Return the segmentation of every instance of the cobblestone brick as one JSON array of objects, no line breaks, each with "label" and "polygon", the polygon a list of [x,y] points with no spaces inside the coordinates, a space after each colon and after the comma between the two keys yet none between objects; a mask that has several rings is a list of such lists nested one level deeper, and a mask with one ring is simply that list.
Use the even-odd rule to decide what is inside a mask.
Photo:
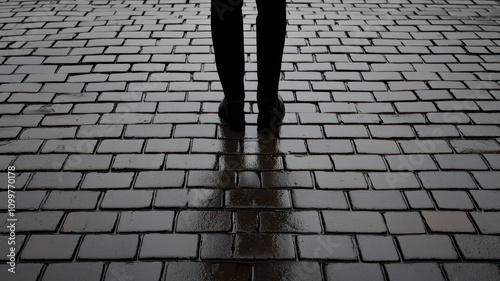
[{"label": "cobblestone brick", "polygon": [[470,235],[465,234],[461,235],[453,235],[456,241],[459,249],[466,260],[496,260],[499,258],[500,254],[499,248],[500,244],[500,237],[496,236],[488,236]]},{"label": "cobblestone brick", "polygon": [[434,263],[410,263],[406,264],[396,263],[393,264],[386,264],[385,267],[387,271],[390,280],[413,281],[421,280],[438,281],[445,281],[438,264]]},{"label": "cobblestone brick", "polygon": [[93,209],[96,207],[100,192],[86,191],[51,191],[47,199],[43,205],[41,209],[55,210],[78,209]]},{"label": "cobblestone brick", "polygon": [[324,259],[331,260],[357,260],[357,253],[355,252],[353,242],[349,236],[316,235],[299,235],[297,238],[299,256],[304,259],[309,259],[320,260]]},{"label": "cobblestone brick", "polygon": [[32,235],[29,239],[22,253],[21,258],[25,260],[71,260],[78,244],[79,243],[80,235],[45,235],[41,234],[39,235]]},{"label": "cobblestone brick", "polygon": [[406,205],[400,192],[398,191],[350,191],[349,195],[351,199],[351,202],[353,209],[360,210],[393,210],[406,209]]},{"label": "cobblestone brick", "polygon": [[474,189],[477,187],[469,175],[465,172],[420,172],[418,175],[424,187],[428,189]]},{"label": "cobblestone brick", "polygon": [[464,280],[468,280],[472,281],[477,280],[492,281],[500,279],[500,274],[498,270],[498,267],[492,264],[480,264],[466,263],[454,264],[448,263],[444,264],[444,268],[447,274],[451,280],[461,281]]},{"label": "cobblestone brick", "polygon": [[348,209],[348,205],[345,197],[343,193],[335,191],[311,190],[294,190],[292,193],[293,204],[295,208],[302,208],[307,209],[311,208],[326,209]]},{"label": "cobblestone brick", "polygon": [[453,260],[458,258],[458,256],[449,237],[444,235],[437,235],[425,234],[423,235],[414,235],[398,236],[397,239],[401,249],[404,260],[427,260],[431,259],[446,260]]},{"label": "cobblestone brick", "polygon": [[252,266],[239,263],[212,263],[192,262],[188,263],[184,262],[172,262],[167,265],[166,281],[181,280],[222,280],[235,281],[239,280],[244,281],[250,281],[252,277]]},{"label": "cobblestone brick", "polygon": [[115,188],[113,189],[120,188],[129,188],[131,184],[134,174],[132,173],[87,173],[81,187],[83,189],[102,189]]},{"label": "cobblestone brick", "polygon": [[346,211],[322,211],[324,219],[326,232],[331,233],[350,233],[354,232],[359,233],[386,233],[386,227],[381,214],[377,212]]},{"label": "cobblestone brick", "polygon": [[399,257],[395,245],[391,236],[367,236],[357,235],[357,241],[360,247],[361,259],[364,261],[398,261]]},{"label": "cobblestone brick", "polygon": [[362,263],[331,263],[327,264],[325,268],[327,280],[331,280],[346,281],[350,280],[369,281],[384,281],[384,275],[380,265],[376,264]]},{"label": "cobblestone brick", "polygon": [[481,190],[473,190],[469,192],[472,194],[473,198],[481,210],[496,210],[500,209],[500,193],[499,191]]},{"label": "cobblestone brick", "polygon": [[143,280],[155,280],[160,278],[161,271],[163,266],[162,262],[135,262],[125,263],[113,262],[109,264],[104,281],[109,281],[116,280],[116,278],[129,278],[131,277]]},{"label": "cobblestone brick", "polygon": [[325,172],[315,171],[314,173],[316,177],[316,182],[319,188],[326,189],[366,189],[368,186],[366,181],[362,173],[356,172]]},{"label": "cobblestone brick", "polygon": [[78,253],[78,259],[91,260],[103,260],[110,259],[114,260],[121,259],[135,259],[139,240],[138,235],[108,235],[108,234],[92,235],[88,234],[84,238]]},{"label": "cobblestone brick", "polygon": [[474,206],[466,192],[462,191],[432,191],[432,194],[436,202],[439,209],[448,209],[465,210],[469,210],[474,209]]},{"label": "cobblestone brick", "polygon": [[152,199],[153,195],[153,191],[145,190],[108,190],[105,194],[101,204],[101,209],[136,209],[147,208],[151,206]]},{"label": "cobblestone brick", "polygon": [[[264,211],[260,213],[260,232],[289,232],[312,233],[321,233],[321,227],[318,213],[314,211]],[[275,223],[279,221],[283,223]]]},{"label": "cobblestone brick", "polygon": [[165,155],[161,154],[149,154],[145,155],[137,154],[118,154],[115,158],[113,165],[113,169],[119,170],[138,169],[142,170],[149,169],[156,170],[160,169],[163,164],[164,159]]},{"label": "cobblestone brick", "polygon": [[144,235],[143,242],[140,250],[139,257],[140,259],[163,258],[193,258],[197,257],[198,247],[198,235],[192,234],[148,234]]},{"label": "cobblestone brick", "polygon": [[212,232],[229,231],[231,228],[231,213],[224,211],[181,211],[177,219],[177,232]]},{"label": "cobblestone brick", "polygon": [[167,231],[171,232],[173,225],[174,212],[170,211],[130,211],[126,212],[122,212],[120,217],[120,221],[117,228],[118,232],[122,233],[131,232],[142,232]]},{"label": "cobblestone brick", "polygon": [[104,263],[100,262],[91,262],[87,263],[56,263],[48,265],[45,271],[41,280],[45,281],[54,280],[66,280],[77,279],[88,281],[99,281],[104,268]]},{"label": "cobblestone brick", "polygon": [[114,228],[118,213],[114,212],[90,212],[72,212],[67,215],[61,228],[61,232],[78,233],[111,232]]},{"label": "cobblestone brick", "polygon": [[427,224],[432,232],[452,232],[459,233],[472,232],[476,232],[472,224],[464,212],[452,211],[422,211],[422,215]]},{"label": "cobblestone brick", "polygon": [[425,233],[426,231],[425,227],[422,221],[421,215],[417,212],[386,212],[384,215],[390,234],[416,234]]}]

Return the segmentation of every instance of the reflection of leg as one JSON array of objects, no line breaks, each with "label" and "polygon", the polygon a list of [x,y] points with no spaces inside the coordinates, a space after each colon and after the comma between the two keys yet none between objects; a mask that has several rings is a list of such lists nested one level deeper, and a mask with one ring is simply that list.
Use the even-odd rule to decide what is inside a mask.
[{"label": "reflection of leg", "polygon": [[258,88],[257,95],[259,101],[275,101],[277,98],[283,51],[286,32],[286,0],[256,0],[258,10],[257,23],[257,61]]},{"label": "reflection of leg", "polygon": [[226,99],[229,101],[239,101],[244,100],[244,50],[243,31],[242,0],[212,0],[211,15],[211,21],[212,37],[215,55],[215,59],[218,72]]}]

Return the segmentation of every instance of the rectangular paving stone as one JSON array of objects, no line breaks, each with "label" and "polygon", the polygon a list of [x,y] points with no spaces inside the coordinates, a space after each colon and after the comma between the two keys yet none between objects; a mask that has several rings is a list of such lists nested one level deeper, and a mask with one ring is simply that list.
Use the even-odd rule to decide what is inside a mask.
[{"label": "rectangular paving stone", "polygon": [[230,230],[232,225],[232,221],[231,212],[225,211],[199,211],[188,210],[180,212],[177,218],[177,223],[176,232],[226,232]]},{"label": "rectangular paving stone", "polygon": [[77,138],[112,138],[121,136],[123,129],[124,125],[82,125],[78,131],[77,136]]},{"label": "rectangular paving stone", "polygon": [[65,235],[42,234],[38,235],[31,235],[24,248],[21,257],[24,260],[71,260],[81,237],[80,235]]},{"label": "rectangular paving stone", "polygon": [[357,253],[353,244],[351,237],[347,236],[319,235],[298,235],[297,237],[298,251],[298,256],[303,259],[324,260],[358,260]]},{"label": "rectangular paving stone", "polygon": [[129,259],[133,259],[136,257],[139,240],[139,235],[122,235],[124,234],[117,235],[103,234],[95,235],[89,234],[84,237],[77,257],[80,260],[106,260]]},{"label": "rectangular paving stone", "polygon": [[82,175],[81,173],[65,172],[37,172],[32,178],[28,186],[28,189],[76,189],[81,181]]},{"label": "rectangular paving stone", "polygon": [[118,154],[115,158],[112,168],[116,170],[127,170],[131,169],[144,170],[146,169],[157,170],[161,168],[163,164],[165,156],[164,154]]},{"label": "rectangular paving stone", "polygon": [[140,153],[142,150],[145,141],[141,139],[132,139],[134,140],[127,139],[118,139],[120,140],[112,139],[102,140],[97,150],[97,153]]},{"label": "rectangular paving stone", "polygon": [[41,209],[48,210],[54,210],[83,209],[94,209],[96,206],[101,192],[85,191],[51,191],[47,199],[43,205]]},{"label": "rectangular paving stone", "polygon": [[60,233],[97,233],[101,232],[104,233],[108,232],[112,232],[115,226],[118,216],[118,212],[94,211],[90,211],[86,212],[72,212],[68,213],[61,228]]},{"label": "rectangular paving stone", "polygon": [[475,209],[473,204],[466,191],[448,191],[443,190],[439,191],[431,191],[432,195],[439,209],[465,210],[471,210]]},{"label": "rectangular paving stone", "polygon": [[400,191],[350,191],[349,195],[351,203],[353,209],[358,210],[403,210],[407,208],[403,198]]},{"label": "rectangular paving stone", "polygon": [[154,280],[159,279],[162,270],[163,264],[162,262],[130,262],[126,263],[116,262],[111,262],[108,267],[106,274],[105,281],[110,281],[115,280],[118,278],[129,278],[132,276],[139,279],[144,280]]},{"label": "rectangular paving stone", "polygon": [[108,170],[111,164],[112,156],[110,155],[84,155],[77,154],[73,155],[70,155],[66,161],[64,165],[64,170],[78,171],[87,170]]},{"label": "rectangular paving stone", "polygon": [[[262,186],[264,188],[282,188],[287,187],[308,188],[313,188],[313,183],[310,171],[272,171],[270,172],[261,172]],[[240,173],[240,184],[242,179]]]},{"label": "rectangular paving stone", "polygon": [[354,140],[354,144],[358,153],[363,154],[375,154],[373,153],[382,154],[399,154],[400,152],[396,142],[391,140],[385,140],[361,139],[359,140]]},{"label": "rectangular paving stone", "polygon": [[105,194],[103,199],[101,203],[101,208],[111,209],[137,208],[135,209],[148,208],[151,204],[153,195],[153,191],[139,190],[108,190]]},{"label": "rectangular paving stone", "polygon": [[448,263],[444,264],[444,268],[447,274],[451,280],[478,280],[493,281],[500,278],[500,274],[497,266],[493,264],[479,263]]},{"label": "rectangular paving stone", "polygon": [[454,236],[459,249],[466,260],[498,260],[500,255],[500,237],[496,236],[470,235],[464,234],[458,234]]},{"label": "rectangular paving stone", "polygon": [[97,140],[47,140],[42,148],[41,153],[92,153],[97,143]]},{"label": "rectangular paving stone", "polygon": [[388,173],[368,173],[369,176],[374,189],[380,190],[385,189],[419,189],[420,187],[419,183],[416,178],[416,177],[413,173],[395,172],[390,172]]},{"label": "rectangular paving stone", "polygon": [[198,235],[192,234],[158,234],[146,234],[143,239],[143,243],[140,249],[139,259],[164,258],[191,259],[197,257],[198,247]]},{"label": "rectangular paving stone", "polygon": [[[258,260],[279,259],[295,259],[295,255],[294,240],[292,235],[286,234],[252,233],[240,233],[235,236],[233,257],[236,259],[249,260],[253,260],[260,259]],[[269,247],[268,245],[273,245],[273,247]]]},{"label": "rectangular paving stone", "polygon": [[290,192],[286,190],[256,189],[236,189],[232,190],[227,190],[225,193],[225,208],[273,208],[284,209],[291,208]]},{"label": "rectangular paving stone", "polygon": [[444,281],[445,279],[438,264],[436,263],[393,263],[384,265],[387,271],[389,278],[393,280],[400,280],[404,281],[419,280],[440,281]]},{"label": "rectangular paving stone", "polygon": [[128,125],[125,132],[125,137],[138,138],[149,138],[154,137],[169,138],[171,135],[172,125],[167,124],[165,125]]},{"label": "rectangular paving stone", "polygon": [[267,155],[224,155],[220,157],[219,163],[221,171],[243,171],[247,170],[270,171],[274,171],[283,170],[283,161],[281,156]]},{"label": "rectangular paving stone", "polygon": [[128,212],[122,212],[120,217],[120,221],[117,229],[119,233],[136,232],[150,232],[167,231],[171,232],[172,230],[174,218],[174,212],[170,211],[132,211]]},{"label": "rectangular paving stone", "polygon": [[253,280],[266,280],[266,278],[272,278],[273,280],[281,278],[289,279],[294,278],[300,278],[309,280],[313,281],[322,280],[320,272],[320,264],[313,262],[306,262],[302,261],[298,262],[292,261],[287,262],[261,263],[254,265],[255,274]]},{"label": "rectangular paving stone", "polygon": [[351,170],[375,170],[384,171],[387,169],[383,160],[381,156],[375,155],[333,155],[331,157],[334,163],[335,169],[340,171]]},{"label": "rectangular paving stone", "polygon": [[43,142],[42,140],[13,140],[9,141],[4,141],[0,142],[0,153],[8,154],[13,153],[34,153],[38,151],[38,150],[41,146]]},{"label": "rectangular paving stone", "polygon": [[292,190],[292,196],[293,204],[295,208],[314,209],[348,209],[348,205],[345,197],[343,193],[338,191],[314,190]]},{"label": "rectangular paving stone", "polygon": [[458,258],[458,256],[449,237],[444,235],[422,234],[424,235],[414,235],[398,236],[397,239],[401,249],[404,260],[454,260]]},{"label": "rectangular paving stone", "polygon": [[85,175],[85,178],[81,186],[82,189],[109,189],[113,188],[114,189],[121,188],[126,189],[130,187],[133,179],[134,173],[130,172],[116,173],[110,172],[112,173],[104,173],[92,172]]},{"label": "rectangular paving stone", "polygon": [[368,187],[367,183],[363,174],[359,172],[327,172],[315,171],[316,182],[319,188],[324,189],[365,189]]},{"label": "rectangular paving stone", "polygon": [[214,125],[209,125],[187,124],[182,124],[180,125],[176,125],[174,130],[174,138],[184,138],[188,137],[195,138],[214,138],[216,133],[216,126]]},{"label": "rectangular paving stone", "polygon": [[451,146],[459,153],[498,153],[500,150],[500,145],[493,140],[450,140]]},{"label": "rectangular paving stone", "polygon": [[286,169],[291,170],[331,170],[333,167],[329,157],[325,155],[320,155],[298,156],[292,156],[288,155],[290,156],[285,156],[285,165]]},{"label": "rectangular paving stone", "polygon": [[470,214],[482,234],[496,234],[500,233],[500,221],[499,219],[500,213],[496,212],[471,212]]},{"label": "rectangular paving stone", "polygon": [[181,280],[181,279],[192,280],[200,280],[204,279],[209,280],[247,281],[252,280],[252,266],[250,265],[240,263],[218,262],[172,262],[167,265],[166,281]]},{"label": "rectangular paving stone", "polygon": [[[314,211],[264,211],[260,213],[260,232],[278,232],[307,233],[321,233],[321,227],[318,212]],[[284,223],[277,223],[282,222]]]},{"label": "rectangular paving stone", "polygon": [[168,154],[166,162],[166,169],[215,169],[217,164],[217,158],[215,155],[205,154],[188,155],[178,154]]},{"label": "rectangular paving stone", "polygon": [[418,212],[386,212],[384,215],[390,234],[418,234],[425,233],[426,231],[424,224],[420,215]]},{"label": "rectangular paving stone", "polygon": [[384,233],[387,231],[382,215],[378,212],[349,211],[322,211],[325,225],[325,232],[330,233]]},{"label": "rectangular paving stone", "polygon": [[441,171],[437,172],[419,172],[418,175],[425,189],[476,189],[477,187],[468,173],[460,171],[461,172],[446,172]]},{"label": "rectangular paving stone", "polygon": [[472,190],[470,192],[477,205],[478,205],[480,209],[485,210],[496,210],[500,209],[499,199],[500,197],[500,192],[495,190],[496,191],[490,190]]},{"label": "rectangular paving stone", "polygon": [[20,135],[20,139],[48,139],[57,138],[61,139],[66,138],[74,138],[76,134],[77,127],[65,127],[61,128],[29,128],[24,130]]},{"label": "rectangular paving stone", "polygon": [[326,274],[327,280],[331,280],[346,281],[350,280],[367,281],[381,281],[385,280],[383,272],[379,264],[365,263],[328,263],[325,267]]},{"label": "rectangular paving stone", "polygon": [[100,280],[104,267],[104,263],[100,262],[91,262],[87,263],[62,263],[50,264],[45,271],[42,279],[41,280],[45,281],[61,279],[65,280],[73,278],[77,278],[81,280],[90,281],[96,281]]},{"label": "rectangular paving stone", "polygon": [[357,235],[356,238],[360,250],[361,260],[368,262],[379,261],[399,261],[399,257],[396,249],[395,244],[391,236]]},{"label": "rectangular paving stone", "polygon": [[146,171],[142,172],[139,172],[135,183],[135,188],[151,188],[174,187],[181,187],[183,186],[185,174],[184,171]]},{"label": "rectangular paving stone", "polygon": [[455,211],[422,211],[422,215],[425,221],[429,228],[433,232],[439,232],[470,233],[474,233],[475,231],[474,227],[467,216],[465,212]]}]

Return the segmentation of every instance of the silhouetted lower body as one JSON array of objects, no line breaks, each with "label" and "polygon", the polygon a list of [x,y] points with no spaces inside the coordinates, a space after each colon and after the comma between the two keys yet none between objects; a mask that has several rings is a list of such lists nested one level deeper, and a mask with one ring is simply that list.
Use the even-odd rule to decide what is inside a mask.
[{"label": "silhouetted lower body", "polygon": [[[212,36],[216,65],[224,93],[226,105],[226,111],[229,120],[234,115],[241,116],[241,114],[231,114],[233,112],[240,112],[245,98],[244,87],[244,79],[245,65],[242,6],[243,0],[212,0],[211,16]],[[273,107],[278,100],[278,90],[284,44],[286,32],[286,0],[256,0],[258,12],[257,19],[257,71],[258,85],[257,94],[259,113],[265,109]],[[263,115],[261,119],[266,119]]]}]

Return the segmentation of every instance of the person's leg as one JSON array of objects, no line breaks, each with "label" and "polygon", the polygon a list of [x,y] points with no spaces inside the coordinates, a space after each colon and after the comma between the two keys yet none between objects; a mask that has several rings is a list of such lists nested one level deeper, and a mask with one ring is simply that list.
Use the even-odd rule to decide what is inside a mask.
[{"label": "person's leg", "polygon": [[258,85],[257,96],[259,101],[267,101],[274,102],[278,97],[278,88],[280,77],[281,65],[286,32],[286,0],[256,0],[258,12],[257,19],[257,67]]},{"label": "person's leg", "polygon": [[226,100],[232,102],[243,101],[245,96],[244,91],[244,50],[243,31],[242,0],[212,0],[211,5],[211,30],[216,64],[219,76],[223,89]]},{"label": "person's leg", "polygon": [[280,126],[285,114],[285,106],[278,94],[281,67],[286,31],[286,0],[256,0],[258,12],[257,19],[257,71],[258,83],[257,96],[259,112],[257,123],[258,130],[262,133],[277,132],[278,126]]}]

